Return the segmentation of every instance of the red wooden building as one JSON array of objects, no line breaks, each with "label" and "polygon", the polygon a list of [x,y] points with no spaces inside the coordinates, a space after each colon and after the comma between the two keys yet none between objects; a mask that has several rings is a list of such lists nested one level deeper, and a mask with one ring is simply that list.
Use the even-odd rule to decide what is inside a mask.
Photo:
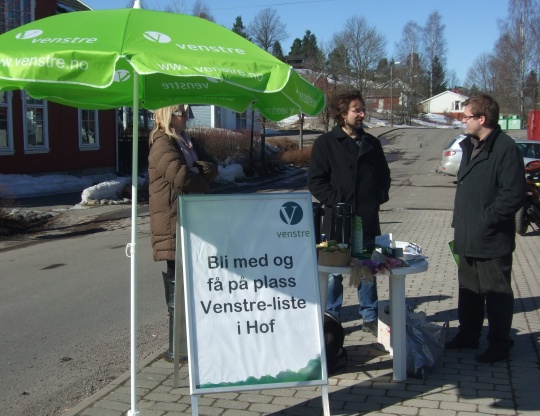
[{"label": "red wooden building", "polygon": [[[117,123],[116,110],[100,111],[78,109],[64,106],[44,100],[35,100],[24,92],[18,91],[0,92],[0,174],[30,174],[53,173],[88,174],[117,171]],[[90,9],[83,3],[76,0],[2,0],[0,4],[0,34],[26,23],[59,13],[76,12]]]}]

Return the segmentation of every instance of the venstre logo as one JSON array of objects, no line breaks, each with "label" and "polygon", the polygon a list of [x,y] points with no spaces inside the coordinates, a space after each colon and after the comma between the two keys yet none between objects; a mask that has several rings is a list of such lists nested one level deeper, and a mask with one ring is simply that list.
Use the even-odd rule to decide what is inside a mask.
[{"label": "venstre logo", "polygon": [[161,43],[168,43],[172,40],[171,39],[170,37],[162,33],[153,31],[148,31],[144,33],[144,37],[148,40],[152,42]]},{"label": "venstre logo", "polygon": [[[38,48],[40,49],[32,49],[34,56],[28,56],[3,59],[0,65],[7,67],[18,67],[23,68],[27,67],[42,68],[54,68],[65,71],[75,71],[79,72],[86,71],[91,67],[88,61],[79,59],[72,59],[68,60],[61,57],[54,56],[54,54],[46,49]],[[57,38],[43,37],[44,31],[39,29],[33,29],[15,34],[16,39],[24,41],[28,40],[32,44],[92,44],[96,42],[98,38],[62,37]],[[20,48],[25,50],[30,48]],[[50,74],[48,72],[45,78]]]},{"label": "venstre logo", "polygon": [[113,79],[114,82],[124,82],[130,79],[130,75],[129,71],[121,69],[122,70],[119,70],[115,71]]},{"label": "venstre logo", "polygon": [[280,217],[283,222],[289,225],[296,225],[302,220],[303,216],[303,211],[300,205],[295,202],[290,201],[283,204],[280,210]]},{"label": "venstre logo", "polygon": [[[282,221],[289,226],[293,226],[301,222],[303,218],[303,209],[299,204],[295,202],[290,201],[283,204],[280,208],[279,214]],[[311,232],[308,230],[294,229],[288,228],[283,231],[277,231],[277,238],[311,238]]]},{"label": "venstre logo", "polygon": [[47,37],[43,37],[37,38],[45,32],[39,29],[33,29],[18,33],[15,35],[16,39],[23,40],[27,40],[32,39],[31,43],[48,44],[91,44],[95,43],[99,39],[92,37],[93,38],[79,37],[59,37],[53,38]]},{"label": "venstre logo", "polygon": [[37,29],[35,30],[30,30],[20,33],[19,32],[16,36],[16,38],[22,40],[31,39],[41,35],[44,32],[41,30]]},{"label": "venstre logo", "polygon": [[[208,52],[223,53],[228,53],[244,55],[246,52],[242,49],[238,48],[228,47],[217,45],[204,45],[184,44],[180,44],[176,43],[175,45],[179,48],[183,50],[196,51]],[[157,43],[169,43],[172,39],[167,35],[159,32],[153,31],[148,31],[143,34],[143,37],[152,42]]]}]

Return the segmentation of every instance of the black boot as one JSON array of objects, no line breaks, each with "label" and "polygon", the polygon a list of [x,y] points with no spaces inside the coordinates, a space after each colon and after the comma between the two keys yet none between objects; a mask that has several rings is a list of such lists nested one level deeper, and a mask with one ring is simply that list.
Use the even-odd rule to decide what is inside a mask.
[{"label": "black boot", "polygon": [[169,316],[169,346],[168,350],[165,355],[166,361],[172,362],[174,361],[173,346],[174,315],[174,297],[175,281],[175,277],[174,273],[166,272],[162,272],[165,290],[165,297],[168,308]]},{"label": "black boot", "polygon": [[458,317],[460,325],[459,330],[455,337],[450,341],[445,344],[445,349],[478,348],[484,317],[484,304],[485,300],[484,296],[467,289],[460,287],[458,298]]}]

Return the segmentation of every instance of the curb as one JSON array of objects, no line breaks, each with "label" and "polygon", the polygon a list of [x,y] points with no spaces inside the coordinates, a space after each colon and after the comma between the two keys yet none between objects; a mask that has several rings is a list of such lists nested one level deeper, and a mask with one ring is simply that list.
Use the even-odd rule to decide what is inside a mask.
[{"label": "curb", "polygon": [[[75,406],[62,413],[62,416],[75,416],[79,414],[83,411],[97,403],[101,399],[114,390],[121,384],[130,379],[131,375],[131,369],[124,373],[107,385]],[[137,374],[142,369],[146,367],[166,352],[168,348],[168,344],[167,344],[149,356],[137,363]]]}]

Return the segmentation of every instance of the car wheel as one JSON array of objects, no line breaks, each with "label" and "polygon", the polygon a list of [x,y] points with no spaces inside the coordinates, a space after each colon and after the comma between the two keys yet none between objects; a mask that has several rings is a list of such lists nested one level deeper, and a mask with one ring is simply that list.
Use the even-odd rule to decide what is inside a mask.
[{"label": "car wheel", "polygon": [[526,211],[525,207],[521,207],[517,212],[515,216],[516,226],[516,233],[522,236],[526,233],[528,227],[528,223],[526,215]]}]

